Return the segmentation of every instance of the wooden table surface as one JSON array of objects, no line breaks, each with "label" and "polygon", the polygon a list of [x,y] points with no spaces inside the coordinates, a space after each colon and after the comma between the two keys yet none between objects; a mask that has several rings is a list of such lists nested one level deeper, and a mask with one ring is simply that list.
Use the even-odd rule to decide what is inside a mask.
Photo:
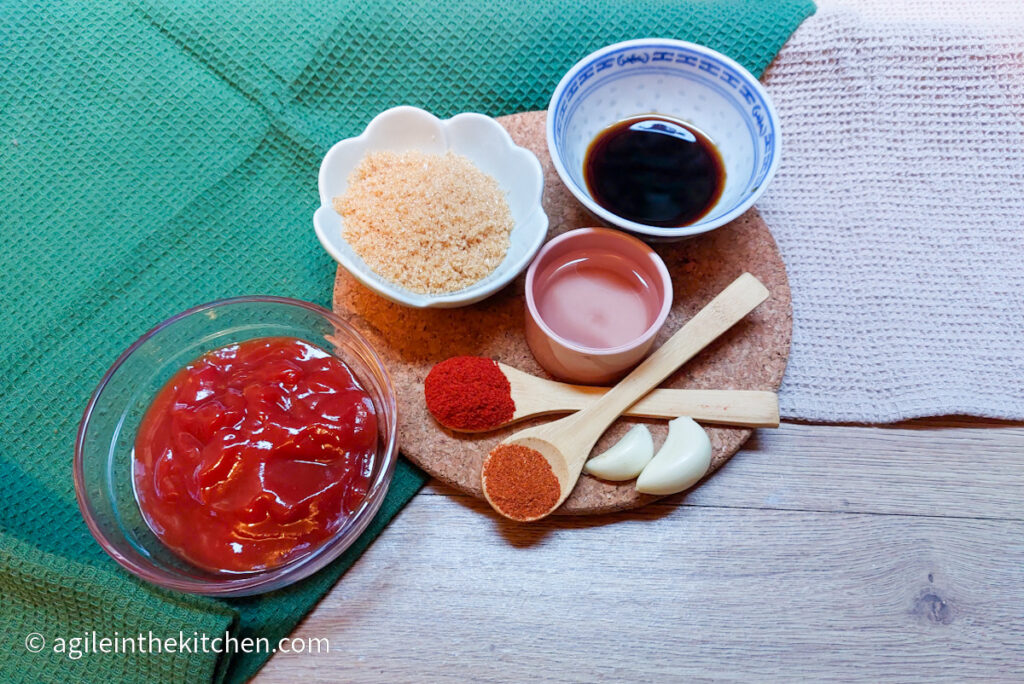
[{"label": "wooden table surface", "polygon": [[879,427],[785,424],[778,430],[761,430],[724,468],[686,497],[674,497],[636,512],[589,518],[552,518],[531,526],[505,523],[480,502],[430,483],[405,509],[292,635],[330,638],[329,654],[275,655],[255,680],[258,684],[309,682],[622,681],[740,680],[749,681],[857,680],[862,681],[1024,681],[1024,425],[964,419],[939,419]]}]

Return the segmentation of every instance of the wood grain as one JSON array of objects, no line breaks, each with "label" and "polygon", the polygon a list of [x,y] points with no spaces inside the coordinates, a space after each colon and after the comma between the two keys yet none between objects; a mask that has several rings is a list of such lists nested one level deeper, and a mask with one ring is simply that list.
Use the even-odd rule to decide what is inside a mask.
[{"label": "wood grain", "polygon": [[666,499],[639,511],[583,518],[550,518],[530,526],[506,523],[476,499],[432,486],[410,504],[293,635],[330,638],[330,654],[274,656],[256,682],[591,681],[810,681],[1022,681],[1024,668],[1024,428],[929,422],[924,427],[876,428],[785,424],[780,431],[759,431],[750,446],[689,497]]},{"label": "wood grain", "polygon": [[1024,520],[1024,427],[960,428],[955,421],[932,421],[909,428],[783,424],[779,430],[761,430],[724,469],[680,500],[687,505],[765,508],[836,512],[853,512]]}]

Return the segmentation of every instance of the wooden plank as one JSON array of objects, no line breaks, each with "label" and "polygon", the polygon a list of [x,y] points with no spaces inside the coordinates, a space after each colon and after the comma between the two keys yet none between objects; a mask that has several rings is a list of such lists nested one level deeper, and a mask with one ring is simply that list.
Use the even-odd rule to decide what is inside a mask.
[{"label": "wooden plank", "polygon": [[[964,419],[909,423],[899,428],[784,424],[777,430],[758,430],[744,448],[711,477],[687,495],[668,498],[661,505],[710,506],[879,513],[1024,520],[1024,427]],[[433,491],[448,496],[455,492],[442,488]]]},{"label": "wooden plank", "polygon": [[[504,522],[476,500],[427,495],[416,498],[292,636],[329,637],[330,654],[274,656],[257,682],[552,681],[683,681],[693,679],[780,681],[827,679],[960,681],[1024,679],[1024,521],[660,505],[624,515],[577,519],[549,519],[528,527]],[[827,486],[838,492],[843,481],[827,476]]]},{"label": "wooden plank", "polygon": [[687,504],[705,506],[745,506],[763,508],[883,513],[1024,520],[1024,427],[978,428],[974,427],[910,428],[831,426],[786,424],[778,431],[758,430],[753,440],[718,473],[683,499]]}]

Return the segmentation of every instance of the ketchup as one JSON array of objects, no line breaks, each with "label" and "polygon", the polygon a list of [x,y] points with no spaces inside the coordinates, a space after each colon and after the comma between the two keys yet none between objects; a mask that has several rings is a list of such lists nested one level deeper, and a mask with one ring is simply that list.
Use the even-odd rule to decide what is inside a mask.
[{"label": "ketchup", "polygon": [[332,536],[365,497],[377,444],[377,417],[371,400],[345,364],[311,343],[288,337],[269,337],[250,340],[210,351],[179,370],[158,393],[142,420],[135,442],[133,471],[137,501],[149,526],[163,543],[194,565],[216,571],[243,572],[276,567],[312,550]]}]

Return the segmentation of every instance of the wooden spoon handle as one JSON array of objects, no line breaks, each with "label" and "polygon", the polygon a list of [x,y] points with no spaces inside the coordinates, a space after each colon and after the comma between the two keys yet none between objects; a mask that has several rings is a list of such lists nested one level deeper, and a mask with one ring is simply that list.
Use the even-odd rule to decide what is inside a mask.
[{"label": "wooden spoon handle", "polygon": [[[650,418],[672,418],[688,416],[698,421],[722,425],[758,428],[767,427],[778,427],[780,418],[777,394],[770,391],[742,390],[664,389],[654,389],[626,410],[623,415]],[[540,390],[516,400],[516,408],[512,422],[540,415],[575,412],[588,408],[606,394],[609,388],[542,381]]]},{"label": "wooden spoon handle", "polygon": [[653,418],[672,418],[687,416],[699,421],[722,425],[749,427],[779,427],[778,396],[772,391],[720,390],[689,390],[655,389],[626,410],[626,415]]},{"label": "wooden spoon handle", "polygon": [[570,418],[583,430],[595,430],[594,441],[606,429],[610,423],[687,361],[740,320],[768,297],[769,293],[765,286],[751,274],[745,272],[728,286],[625,378],[593,405]]}]

